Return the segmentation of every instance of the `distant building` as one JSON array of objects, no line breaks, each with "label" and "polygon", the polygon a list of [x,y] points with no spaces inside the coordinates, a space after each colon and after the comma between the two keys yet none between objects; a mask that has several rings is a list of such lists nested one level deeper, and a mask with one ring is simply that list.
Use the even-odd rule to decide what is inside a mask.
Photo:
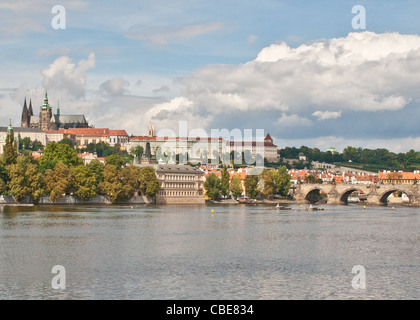
[{"label": "distant building", "polygon": [[270,162],[279,162],[279,155],[277,145],[273,144],[273,140],[268,132],[266,136],[262,142],[254,141],[228,141],[227,143],[229,147],[229,152],[235,152],[239,154],[249,152],[254,159],[258,154],[259,155],[266,159]]},{"label": "distant building", "polygon": [[156,196],[156,204],[204,204],[205,202],[203,191],[203,172],[196,168],[186,165],[168,165],[164,164],[148,165],[137,165],[141,167],[150,166],[154,168],[161,188]]},{"label": "distant building", "polygon": [[9,132],[13,131],[15,140],[19,140],[19,136],[21,139],[28,138],[32,141],[36,140],[40,142],[41,142],[45,147],[47,143],[46,138],[46,133],[42,130],[38,128],[23,128],[19,127],[15,128],[12,127],[11,123],[9,123],[9,127],[0,127],[0,154],[3,154],[3,150],[5,143],[7,135]]},{"label": "distant building", "polygon": [[95,144],[100,142],[109,143],[112,147],[119,143],[121,149],[125,150],[127,146],[129,141],[129,137],[125,130],[111,130],[107,128],[71,128],[64,131],[65,134],[71,135],[75,137],[76,146],[81,147],[86,147],[89,143]]},{"label": "distant building", "polygon": [[339,154],[339,152],[335,147],[331,147],[327,149],[326,152],[332,152],[330,153],[334,155]]},{"label": "distant building", "polygon": [[56,130],[61,128],[65,129],[70,128],[88,128],[89,126],[84,115],[61,115],[59,104],[57,107],[57,112],[53,116],[52,109],[49,103],[47,93],[45,93],[44,103],[40,107],[39,115],[34,115],[31,99],[28,108],[27,106],[26,97],[25,99],[21,119],[21,128],[39,128],[43,130]]},{"label": "distant building", "polygon": [[419,182],[420,178],[420,171],[416,170],[412,172],[404,172],[400,171],[396,172],[388,171],[379,172],[379,182],[383,184],[416,184]]},{"label": "distant building", "polygon": [[91,153],[85,152],[77,155],[84,160],[84,164],[87,165],[92,161],[95,160],[97,160],[102,163],[105,164],[105,158],[103,157],[97,157],[97,155]]}]

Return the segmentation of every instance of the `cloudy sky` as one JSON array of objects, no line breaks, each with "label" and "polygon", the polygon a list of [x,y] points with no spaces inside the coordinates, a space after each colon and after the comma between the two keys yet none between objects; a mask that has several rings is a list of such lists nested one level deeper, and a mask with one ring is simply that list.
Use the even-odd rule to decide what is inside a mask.
[{"label": "cloudy sky", "polygon": [[[0,0],[0,122],[4,127],[11,118],[14,125],[19,125],[24,98],[31,99],[37,113],[46,89],[55,112],[58,100],[62,114],[85,114],[90,123],[97,127],[124,129],[131,135],[145,135],[149,121],[154,121],[157,131],[168,128],[178,132],[178,121],[187,121],[188,130],[203,129],[210,134],[211,129],[263,129],[271,134],[279,148],[304,145],[325,150],[332,145],[340,150],[349,145],[373,148],[387,148],[395,152],[420,149],[420,2],[412,0],[387,0],[351,1],[321,0],[315,1],[285,0],[130,0],[126,1],[72,0],[59,2],[65,9],[65,29],[54,29],[51,24],[58,12],[52,13],[57,0]],[[352,21],[356,15],[351,11],[356,4],[366,8],[366,29],[353,30]]]}]

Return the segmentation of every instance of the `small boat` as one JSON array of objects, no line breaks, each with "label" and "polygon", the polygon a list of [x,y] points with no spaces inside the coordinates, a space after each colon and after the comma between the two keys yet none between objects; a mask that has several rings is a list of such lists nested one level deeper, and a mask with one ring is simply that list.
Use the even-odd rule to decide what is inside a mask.
[{"label": "small boat", "polygon": [[281,206],[278,204],[275,206],[276,209],[281,210],[291,210],[291,207]]},{"label": "small boat", "polygon": [[308,211],[317,211],[324,210],[324,208],[313,207],[311,204],[309,207],[305,207],[305,210]]},{"label": "small boat", "polygon": [[265,201],[261,200],[251,199],[238,199],[238,202],[242,204],[265,204]]}]

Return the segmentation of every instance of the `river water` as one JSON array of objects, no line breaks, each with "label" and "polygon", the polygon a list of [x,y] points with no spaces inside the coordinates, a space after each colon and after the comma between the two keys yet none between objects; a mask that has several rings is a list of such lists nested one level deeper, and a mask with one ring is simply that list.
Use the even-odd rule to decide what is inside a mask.
[{"label": "river water", "polygon": [[[285,211],[266,206],[227,205],[221,206],[60,206],[0,207],[0,299],[270,299],[420,299],[420,208],[404,207],[363,207],[359,205],[337,206],[323,206],[323,211],[306,211],[298,205],[292,204],[292,210]],[[65,268],[65,289],[53,289],[51,284],[54,277],[52,267],[59,264]],[[352,288],[352,279],[365,275],[365,289]],[[356,274],[352,272],[353,266],[361,266],[365,269]]]}]

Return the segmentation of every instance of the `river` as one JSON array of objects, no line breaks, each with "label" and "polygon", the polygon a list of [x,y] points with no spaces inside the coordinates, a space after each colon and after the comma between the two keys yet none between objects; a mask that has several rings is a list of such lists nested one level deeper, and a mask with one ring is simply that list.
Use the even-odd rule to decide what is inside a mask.
[{"label": "river", "polygon": [[[298,205],[292,203],[291,210],[277,210],[270,206],[221,205],[191,206],[60,206],[0,207],[0,299],[267,299],[271,300],[290,299],[420,299],[420,208],[408,207],[364,207],[359,205],[337,206],[323,206],[323,211],[306,211]],[[53,289],[51,284],[54,276],[52,269],[56,264],[65,268],[65,289]],[[363,271],[365,289],[352,287],[354,277],[361,276]],[[353,266],[363,266],[361,273],[352,273]]]}]

